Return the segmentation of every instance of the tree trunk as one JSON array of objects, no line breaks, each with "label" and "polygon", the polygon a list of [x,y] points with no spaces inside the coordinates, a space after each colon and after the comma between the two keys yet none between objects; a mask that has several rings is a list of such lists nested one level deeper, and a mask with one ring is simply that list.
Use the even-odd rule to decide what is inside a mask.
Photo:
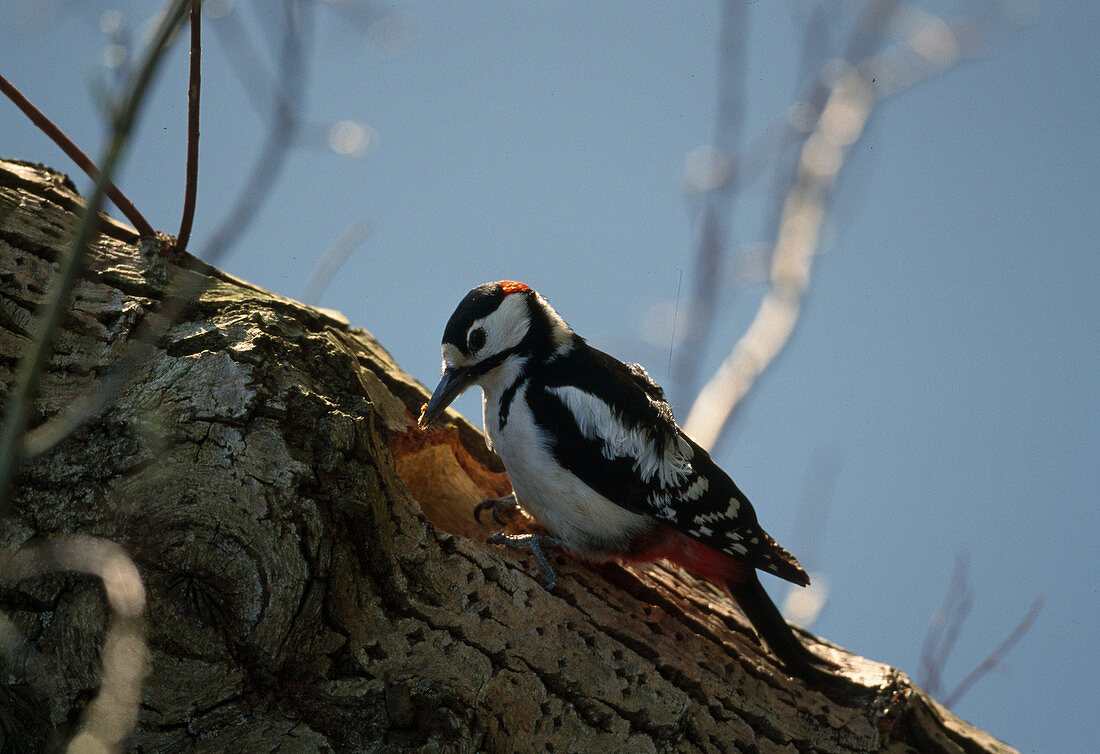
[{"label": "tree trunk", "polygon": [[[507,477],[475,428],[453,413],[445,428],[421,433],[413,420],[428,395],[365,330],[350,327],[337,313],[311,308],[249,285],[191,258],[172,265],[124,226],[107,218],[87,260],[37,399],[36,422],[46,422],[105,381],[178,280],[197,287],[198,295],[166,325],[117,397],[60,443],[23,466],[16,479],[12,515],[0,525],[0,607],[9,620],[0,625],[0,748],[33,751],[62,744],[78,732],[98,736],[91,709],[102,702],[121,724],[122,747],[139,751],[402,751],[412,749],[478,751],[1012,751],[927,698],[901,673],[807,636],[815,650],[840,663],[855,683],[852,691],[827,695],[785,675],[729,600],[701,582],[666,567],[588,566],[557,555],[560,580],[553,593],[544,590],[536,563],[522,553],[482,544],[491,531],[472,520],[473,504],[508,491]],[[0,382],[7,391],[59,255],[82,203],[68,179],[40,166],[0,161]],[[112,567],[75,566],[84,549],[109,541],[130,555],[144,586],[144,610],[128,644],[108,640],[124,610],[111,580]],[[138,708],[126,710],[125,693],[106,692],[113,658],[129,656]]]}]

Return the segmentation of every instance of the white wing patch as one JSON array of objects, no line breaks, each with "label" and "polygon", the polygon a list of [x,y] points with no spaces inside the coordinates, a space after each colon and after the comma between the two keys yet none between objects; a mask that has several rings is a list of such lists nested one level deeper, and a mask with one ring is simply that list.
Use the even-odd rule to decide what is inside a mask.
[{"label": "white wing patch", "polygon": [[[633,469],[648,483],[657,480],[662,487],[676,486],[693,471],[690,462],[693,452],[691,446],[679,435],[660,452],[654,440],[652,431],[646,427],[629,427],[614,413],[609,405],[594,395],[574,386],[548,387],[549,392],[558,397],[574,417],[583,436],[587,439],[599,439],[603,441],[603,456],[610,460],[616,458],[633,458]],[[704,494],[706,481],[704,486],[697,494]]]},{"label": "white wing patch", "polygon": [[673,498],[667,494],[663,494],[659,491],[655,491],[650,494],[648,500],[651,509],[656,517],[673,522],[677,520],[676,510],[673,506]]}]

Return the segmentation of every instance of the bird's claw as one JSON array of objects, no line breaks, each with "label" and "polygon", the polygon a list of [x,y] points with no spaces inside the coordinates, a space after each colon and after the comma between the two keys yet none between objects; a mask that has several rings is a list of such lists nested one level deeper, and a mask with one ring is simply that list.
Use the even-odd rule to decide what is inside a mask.
[{"label": "bird's claw", "polygon": [[558,547],[563,545],[557,537],[539,534],[507,534],[500,532],[490,536],[486,541],[490,544],[501,544],[512,547],[525,547],[530,549],[546,579],[545,588],[551,592],[556,585],[557,575],[543,547]]},{"label": "bird's claw", "polygon": [[515,514],[520,508],[514,492],[502,497],[485,499],[473,509],[473,514],[477,522],[481,524],[481,515],[485,510],[490,510],[494,522],[502,526],[508,525],[509,521],[503,516],[505,515],[509,518]]}]

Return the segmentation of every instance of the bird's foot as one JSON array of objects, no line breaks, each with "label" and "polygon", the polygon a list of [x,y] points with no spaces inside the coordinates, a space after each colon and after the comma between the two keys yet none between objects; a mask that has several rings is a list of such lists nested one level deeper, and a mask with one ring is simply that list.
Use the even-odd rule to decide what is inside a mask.
[{"label": "bird's foot", "polygon": [[514,492],[508,495],[496,498],[491,498],[481,501],[474,509],[473,514],[477,522],[481,524],[481,514],[487,510],[491,511],[492,518],[498,525],[507,526],[518,514],[521,509]]},{"label": "bird's foot", "polygon": [[530,549],[546,578],[545,588],[549,591],[553,589],[557,581],[557,575],[544,549],[546,547],[562,547],[562,542],[556,537],[540,534],[515,534],[495,533],[486,540],[490,544],[501,544],[512,547],[525,547]]}]

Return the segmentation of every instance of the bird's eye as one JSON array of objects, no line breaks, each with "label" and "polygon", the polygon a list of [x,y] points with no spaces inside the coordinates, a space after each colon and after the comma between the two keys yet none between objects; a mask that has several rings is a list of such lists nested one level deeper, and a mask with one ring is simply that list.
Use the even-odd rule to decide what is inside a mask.
[{"label": "bird's eye", "polygon": [[469,333],[468,340],[468,346],[470,353],[475,353],[485,345],[486,339],[486,334],[484,329],[480,328],[476,328]]}]

